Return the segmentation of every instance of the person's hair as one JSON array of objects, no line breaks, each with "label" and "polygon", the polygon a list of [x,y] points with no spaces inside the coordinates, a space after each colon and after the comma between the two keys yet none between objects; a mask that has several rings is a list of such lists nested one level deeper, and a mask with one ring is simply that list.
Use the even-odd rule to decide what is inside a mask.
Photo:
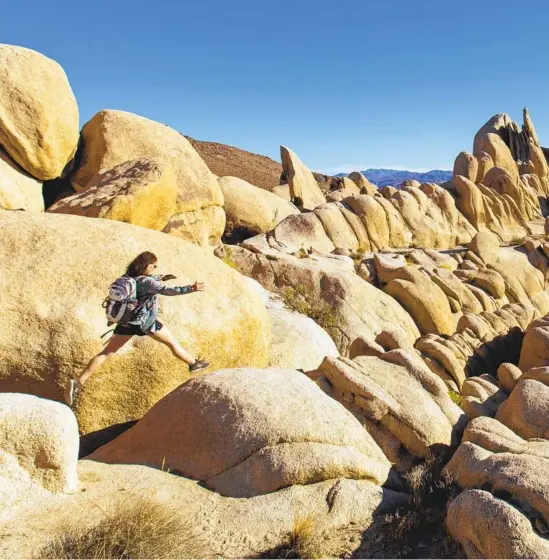
[{"label": "person's hair", "polygon": [[127,268],[126,274],[134,278],[141,275],[144,275],[147,268],[150,264],[156,263],[158,259],[157,259],[156,255],[151,252],[146,251],[140,254],[131,262]]}]

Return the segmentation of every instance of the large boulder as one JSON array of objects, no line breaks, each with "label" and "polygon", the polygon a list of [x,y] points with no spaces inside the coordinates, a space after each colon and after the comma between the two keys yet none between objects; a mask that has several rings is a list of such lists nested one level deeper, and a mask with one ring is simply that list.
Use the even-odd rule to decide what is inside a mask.
[{"label": "large boulder", "polygon": [[523,344],[521,350],[520,359],[518,365],[521,370],[525,372],[534,367],[549,366],[549,316],[543,316],[530,324],[526,330]]},{"label": "large boulder", "polygon": [[77,104],[65,73],[58,63],[37,52],[23,47],[0,44],[0,144],[14,161],[33,177],[40,180],[47,180],[59,177],[76,152],[79,135],[79,117]]},{"label": "large boulder", "polygon": [[535,531],[531,522],[519,509],[483,490],[467,490],[450,503],[448,509],[447,526],[452,536],[463,546],[468,558],[547,558],[549,554],[549,542]]},{"label": "large boulder", "polygon": [[[102,110],[83,126],[82,133],[83,145],[80,164],[71,177],[72,183],[76,191],[85,190],[96,173],[105,170],[109,170],[122,163],[141,158],[156,158],[175,172],[177,191],[176,209],[174,218],[177,223],[167,228],[167,232],[186,238],[194,242],[198,239],[204,244],[204,236],[199,237],[196,232],[196,228],[203,227],[210,230],[219,244],[220,219],[224,228],[223,195],[215,177],[185,137],[173,129],[165,125],[131,113],[112,110]],[[184,220],[181,215],[193,213],[190,219]],[[206,234],[206,244],[211,244]]]},{"label": "large boulder", "polygon": [[[470,423],[464,433],[463,442],[443,471],[461,487],[469,489],[489,489],[484,495],[489,511],[478,501],[479,495],[465,510],[474,517],[465,523],[465,516],[459,513],[460,507],[453,504],[460,504],[464,498],[458,498],[450,507],[448,513],[448,523],[451,533],[463,543],[470,539],[475,548],[481,546],[473,556],[480,554],[490,557],[516,557],[517,550],[523,552],[517,557],[536,557],[543,550],[542,557],[546,556],[549,549],[546,545],[539,548],[544,541],[535,536],[529,523],[535,520],[537,526],[546,527],[549,521],[549,441],[538,439],[525,440],[496,420],[480,416]],[[525,553],[533,543],[538,552],[532,556]],[[497,527],[498,540],[491,537],[493,526]],[[486,521],[489,513],[491,517],[489,528]],[[510,497],[515,508],[506,502]]]},{"label": "large boulder", "polygon": [[44,199],[42,193],[42,184],[38,181],[29,175],[22,169],[0,148],[0,209],[9,210],[22,210],[40,212],[44,211]]},{"label": "large boulder", "polygon": [[318,367],[326,356],[338,356],[339,353],[335,344],[328,333],[312,319],[305,315],[284,307],[268,306],[268,312],[270,320],[271,340],[271,354],[270,365],[276,367],[298,369],[305,371],[309,371]]},{"label": "large boulder", "polygon": [[285,218],[293,214],[299,214],[297,208],[269,191],[259,188],[236,177],[219,177],[218,182],[224,197],[224,205],[227,221],[225,234],[237,237],[244,235],[248,237],[269,231]]},{"label": "large boulder", "polygon": [[378,190],[376,185],[370,182],[363,173],[356,171],[349,174],[348,178],[354,182],[360,190],[362,194],[376,195]]},{"label": "large boulder", "polygon": [[517,384],[506,401],[498,409],[496,419],[511,429],[520,436],[524,438],[544,438],[549,439],[549,387],[535,379],[521,379]]},{"label": "large boulder", "polygon": [[465,415],[450,399],[447,388],[441,379],[433,373],[429,369],[413,351],[393,350],[374,356],[357,356],[351,360],[346,358],[326,358],[316,372],[309,373],[330,395],[352,411],[370,432],[393,463],[400,465],[412,456],[425,457],[429,452],[445,447],[457,446],[466,421]]},{"label": "large boulder", "polygon": [[63,198],[48,208],[48,212],[79,215],[88,217],[110,219],[128,223],[155,230],[162,230],[175,212],[177,195],[175,177],[171,168],[154,159],[140,159],[122,163],[107,171],[98,174],[92,178],[85,191]]},{"label": "large boulder", "polygon": [[463,176],[472,181],[476,183],[478,172],[478,162],[474,155],[467,153],[469,152],[462,151],[456,158],[453,169],[453,176],[459,175]]},{"label": "large boulder", "polygon": [[288,182],[292,202],[298,204],[302,209],[311,210],[317,206],[326,202],[325,198],[320,189],[313,174],[294,152],[285,146],[280,146],[281,158],[284,174]]},{"label": "large boulder", "polygon": [[[110,220],[92,220],[77,216],[2,212],[0,216],[0,261],[11,263],[0,275],[0,391],[25,392],[60,401],[67,380],[79,374],[89,360],[104,348],[102,336],[109,330],[101,304],[112,281],[124,272],[126,266],[140,252],[150,250],[158,256],[161,273],[171,273],[178,277],[178,286],[198,279],[206,283],[208,292],[164,299],[161,319],[190,352],[208,357],[214,367],[254,366],[263,367],[269,363],[269,320],[265,307],[257,295],[250,292],[241,275],[198,247],[162,233]],[[77,411],[81,432],[86,433],[118,423],[139,418],[157,401],[188,377],[186,365],[174,358],[166,347],[147,337],[136,337],[115,357],[108,361],[86,386]]]},{"label": "large boulder", "polygon": [[0,398],[0,477],[20,479],[20,469],[31,479],[50,491],[70,493],[76,492],[78,483],[76,468],[79,448],[79,437],[76,419],[70,408],[56,402],[25,394],[17,394],[1,393]]},{"label": "large boulder", "polygon": [[507,393],[499,387],[497,380],[492,376],[487,373],[477,377],[472,377],[466,380],[461,388],[462,402],[461,406],[470,419],[482,416],[494,417],[499,407],[507,398]]},{"label": "large boulder", "polygon": [[297,371],[270,368],[222,370],[185,383],[152,408],[136,425],[90,455],[89,459],[111,463],[134,463],[174,469],[185,476],[197,479],[219,493],[235,497],[247,497],[269,493],[293,484],[309,484],[335,478],[367,479],[379,485],[387,483],[391,464],[374,441],[354,417],[335,401],[327,397],[311,380]]}]

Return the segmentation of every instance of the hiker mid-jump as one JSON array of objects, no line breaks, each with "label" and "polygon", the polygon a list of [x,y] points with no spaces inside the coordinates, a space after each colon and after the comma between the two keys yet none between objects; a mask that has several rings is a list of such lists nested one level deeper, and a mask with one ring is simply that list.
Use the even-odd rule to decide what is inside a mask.
[{"label": "hiker mid-jump", "polygon": [[134,336],[148,336],[168,346],[174,356],[187,363],[191,372],[207,368],[210,363],[195,358],[182,347],[167,327],[162,324],[157,318],[159,310],[158,294],[172,296],[204,291],[205,287],[203,283],[197,281],[192,285],[173,287],[166,286],[162,281],[176,279],[173,275],[154,275],[158,261],[157,256],[150,252],[143,252],[130,263],[125,274],[112,284],[105,305],[109,322],[117,324],[112,337],[104,349],[91,360],[78,378],[70,380],[65,391],[66,404],[72,405],[86,381],[99,369],[108,358],[112,356]]}]

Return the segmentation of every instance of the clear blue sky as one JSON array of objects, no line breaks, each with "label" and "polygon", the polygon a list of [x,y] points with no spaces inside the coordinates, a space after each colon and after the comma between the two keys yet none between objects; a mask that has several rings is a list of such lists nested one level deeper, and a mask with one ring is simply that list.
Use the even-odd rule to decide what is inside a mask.
[{"label": "clear blue sky", "polygon": [[459,150],[471,150],[474,132],[495,113],[506,112],[522,124],[522,106],[528,106],[542,143],[549,146],[549,0],[481,0],[204,0],[182,1],[101,0],[87,1],[1,0],[0,41],[35,49],[57,60],[64,67],[79,104],[82,124],[103,108],[127,110],[158,120],[198,139],[223,142],[278,159],[280,143],[293,148],[312,169],[329,171],[371,167],[450,168]]}]

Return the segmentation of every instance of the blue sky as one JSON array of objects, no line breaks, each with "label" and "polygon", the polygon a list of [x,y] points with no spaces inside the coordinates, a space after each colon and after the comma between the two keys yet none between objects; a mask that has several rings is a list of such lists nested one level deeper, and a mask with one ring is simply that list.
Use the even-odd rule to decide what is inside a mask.
[{"label": "blue sky", "polygon": [[522,107],[528,106],[542,144],[549,145],[549,0],[529,0],[524,5],[514,0],[209,0],[184,1],[98,0],[91,2],[32,0],[1,0],[0,41],[35,49],[58,61],[66,71],[80,107],[81,125],[103,108],[128,110],[167,124],[195,138],[231,144],[279,160],[279,144],[290,146],[313,170],[331,172],[378,167],[417,169],[451,168],[458,151],[472,149],[473,134],[495,113],[506,112],[522,124]]}]

